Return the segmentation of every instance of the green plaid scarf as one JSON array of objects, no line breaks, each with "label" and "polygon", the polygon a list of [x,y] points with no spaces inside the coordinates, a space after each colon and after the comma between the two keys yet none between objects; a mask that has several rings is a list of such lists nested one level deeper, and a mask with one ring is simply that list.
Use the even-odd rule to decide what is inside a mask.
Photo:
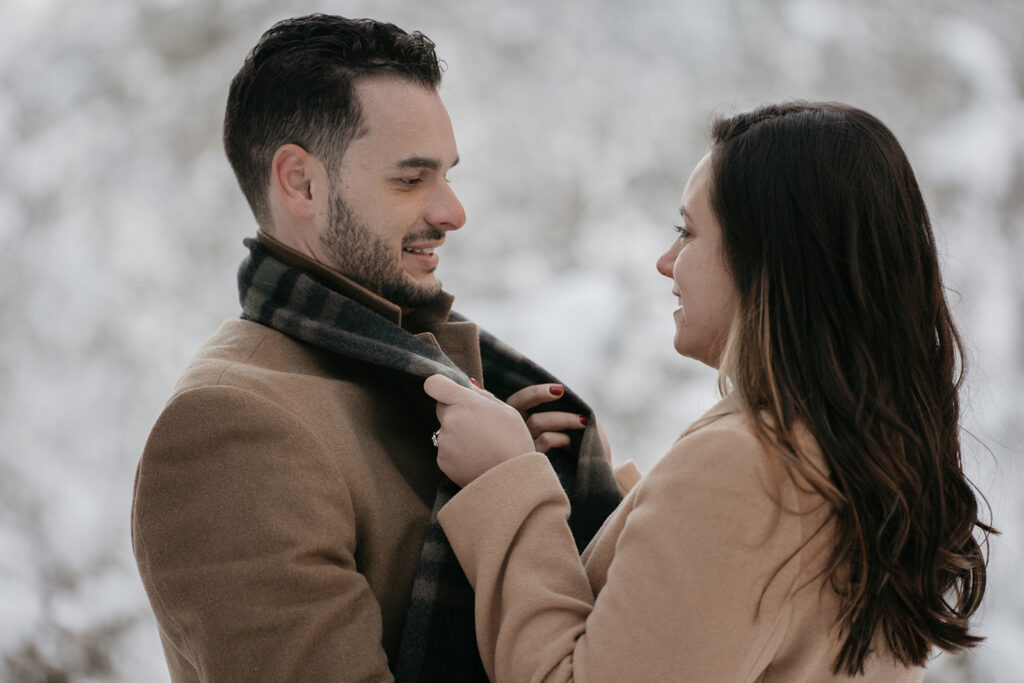
[{"label": "green plaid scarf", "polygon": [[[436,424],[434,404],[422,390],[422,380],[439,372],[468,387],[468,378],[439,348],[421,340],[384,317],[277,260],[254,239],[246,239],[250,254],[241,264],[238,277],[243,318],[271,327],[295,339],[378,368],[382,374],[405,385],[429,424]],[[447,479],[439,488],[420,554],[398,660],[394,664],[396,681],[487,681],[475,642],[472,590],[437,520],[437,513],[458,489]],[[589,406],[567,389],[557,409],[591,416],[587,429],[571,432],[572,446],[552,452],[549,457],[571,501],[570,525],[579,550],[585,546],[621,499]],[[502,400],[526,386],[557,381],[553,376],[481,329],[480,346],[485,386]],[[465,320],[453,312],[449,320]]]}]

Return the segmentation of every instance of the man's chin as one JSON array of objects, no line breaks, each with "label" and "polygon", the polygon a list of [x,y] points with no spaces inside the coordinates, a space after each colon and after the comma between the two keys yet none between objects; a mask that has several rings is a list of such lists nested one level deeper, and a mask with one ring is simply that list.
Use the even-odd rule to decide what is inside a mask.
[{"label": "man's chin", "polygon": [[442,283],[432,276],[428,282],[417,282],[407,278],[393,287],[385,288],[384,297],[393,303],[405,308],[413,308],[425,306],[436,301],[442,294]]}]

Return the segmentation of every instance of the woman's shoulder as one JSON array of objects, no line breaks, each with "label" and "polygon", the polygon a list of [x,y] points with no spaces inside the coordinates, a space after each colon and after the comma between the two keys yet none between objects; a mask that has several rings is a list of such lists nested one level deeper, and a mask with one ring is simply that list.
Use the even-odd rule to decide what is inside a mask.
[{"label": "woman's shoulder", "polygon": [[734,399],[726,397],[686,428],[657,465],[663,467],[693,467],[711,462],[727,461],[734,465],[760,466],[763,456],[769,447],[769,442],[759,433],[751,420]]},{"label": "woman's shoulder", "polygon": [[[748,412],[734,398],[726,397],[687,428],[645,478],[652,483],[665,479],[666,483],[684,480],[692,486],[706,486],[739,494],[745,493],[766,495],[777,499],[784,489],[797,489],[807,493],[810,487],[806,479],[798,473],[770,432],[759,428]],[[807,429],[799,425],[793,430],[796,449],[801,460],[817,469],[824,465],[815,440]]]},{"label": "woman's shoulder", "polygon": [[[828,506],[820,495],[798,481],[771,438],[759,433],[754,423],[743,410],[731,410],[720,404],[680,437],[630,494],[627,503],[635,527],[647,526],[689,541],[723,558],[722,562],[742,561],[749,564],[748,573],[765,582],[799,550],[829,514]],[[791,565],[798,572],[803,561]],[[749,555],[750,549],[757,549],[756,558]]]}]

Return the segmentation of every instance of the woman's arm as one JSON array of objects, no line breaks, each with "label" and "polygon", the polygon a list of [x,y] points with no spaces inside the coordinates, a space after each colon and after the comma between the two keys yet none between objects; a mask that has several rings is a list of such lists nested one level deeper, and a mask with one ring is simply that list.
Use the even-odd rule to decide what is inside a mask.
[{"label": "woman's arm", "polygon": [[783,635],[787,617],[785,603],[799,569],[797,561],[787,562],[799,546],[799,522],[779,512],[762,448],[753,435],[742,430],[707,427],[682,439],[626,499],[594,544],[611,544],[614,555],[606,571],[607,581],[596,597],[566,524],[569,505],[545,457],[534,454],[514,458],[478,477],[441,510],[440,520],[476,592],[478,641],[487,671],[497,681],[615,681],[632,680],[753,681],[768,664]]}]

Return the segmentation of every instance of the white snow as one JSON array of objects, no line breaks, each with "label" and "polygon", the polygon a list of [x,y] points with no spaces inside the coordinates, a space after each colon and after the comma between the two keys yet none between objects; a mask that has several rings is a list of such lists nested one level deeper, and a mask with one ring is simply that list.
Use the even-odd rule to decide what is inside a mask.
[{"label": "white snow", "polygon": [[[889,123],[906,146],[930,203],[952,302],[972,357],[965,403],[966,467],[989,500],[1002,535],[992,539],[991,587],[977,629],[990,639],[970,656],[940,656],[929,668],[926,681],[1024,681],[1020,643],[1024,642],[1024,511],[1019,443],[1024,439],[1024,92],[1024,3],[995,0],[866,0],[862,2],[641,0],[522,1],[498,7],[452,0],[361,0],[343,3],[347,14],[385,19],[432,36],[448,66],[442,91],[454,121],[462,162],[450,175],[470,220],[441,250],[443,278],[459,309],[560,376],[597,409],[618,461],[633,459],[648,469],[683,428],[715,401],[715,373],[678,357],[671,346],[673,298],[653,264],[669,241],[683,184],[704,148],[710,115],[781,98],[840,99],[865,107]],[[226,318],[237,316],[234,273],[253,223],[221,150],[220,125],[228,81],[262,31],[279,18],[339,7],[300,1],[93,0],[77,3],[4,0],[0,13],[0,387],[0,679],[38,680],[56,670],[72,681],[167,681],[156,629],[131,556],[128,522],[133,470],[146,435],[190,353]]]}]

